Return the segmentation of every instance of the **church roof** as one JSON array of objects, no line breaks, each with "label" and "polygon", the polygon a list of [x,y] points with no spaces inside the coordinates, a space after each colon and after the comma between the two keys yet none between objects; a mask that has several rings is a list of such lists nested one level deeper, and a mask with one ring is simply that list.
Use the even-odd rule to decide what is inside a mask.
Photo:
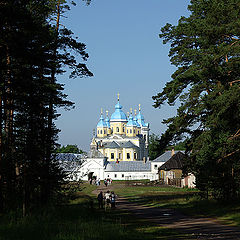
[{"label": "church roof", "polygon": [[103,117],[101,113],[100,119],[97,125],[97,127],[107,127],[107,126],[106,122],[105,122]]},{"label": "church roof", "polygon": [[138,146],[134,145],[131,141],[125,142],[121,142],[123,141],[118,142],[112,141],[113,142],[108,142],[104,143],[104,148],[138,148]]},{"label": "church roof", "polygon": [[75,171],[80,168],[82,163],[86,156],[85,156],[82,154],[64,153],[56,153],[58,154],[54,154],[55,159],[57,160],[63,169],[64,171],[68,172]]},{"label": "church roof", "polygon": [[114,141],[106,143],[104,145],[105,148],[120,148],[120,146]]},{"label": "church roof", "polygon": [[136,127],[137,126],[134,120],[133,119],[132,115],[131,113],[128,119],[128,123],[126,125],[127,127],[131,126],[129,127]]},{"label": "church roof", "polygon": [[136,115],[133,120],[135,122],[136,126],[140,128],[141,127],[137,120],[137,119]]},{"label": "church roof", "polygon": [[118,120],[123,121],[127,121],[127,118],[125,114],[122,110],[122,106],[119,102],[119,99],[118,102],[115,106],[115,111],[111,116],[110,122],[111,121],[115,121],[117,120],[120,121]]},{"label": "church roof", "polygon": [[140,148],[135,145],[130,141],[126,142],[123,142],[122,144],[122,148]]},{"label": "church roof", "polygon": [[[169,160],[172,156],[172,151],[167,151],[165,152],[161,155],[155,159],[151,161],[154,162],[165,162]],[[180,151],[175,151],[175,154],[179,152],[182,152]]]},{"label": "church roof", "polygon": [[181,152],[178,152],[175,154],[166,162],[158,169],[163,170],[164,170],[168,171],[172,169],[182,169],[184,165],[184,160],[186,159],[187,155],[185,155],[185,154]]},{"label": "church roof", "polygon": [[148,127],[149,124],[146,124],[144,120],[144,116],[142,115],[140,109],[139,112],[137,116],[136,115],[137,121],[141,127]]},{"label": "church roof", "polygon": [[110,120],[108,116],[105,118],[105,122],[108,128],[110,128]]},{"label": "church roof", "polygon": [[151,171],[151,165],[149,161],[145,163],[142,161],[125,161],[113,162],[107,161],[105,169],[106,172],[146,172]]}]

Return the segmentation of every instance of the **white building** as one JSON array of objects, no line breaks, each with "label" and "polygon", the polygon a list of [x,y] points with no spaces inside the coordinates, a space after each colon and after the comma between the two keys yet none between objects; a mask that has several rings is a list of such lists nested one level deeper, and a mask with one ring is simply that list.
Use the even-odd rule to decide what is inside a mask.
[{"label": "white building", "polygon": [[[76,165],[72,164],[75,169],[66,168],[71,175],[71,180],[88,180],[94,177],[102,180],[106,178],[110,178],[113,180],[139,180],[143,179],[156,180],[158,179],[158,168],[171,158],[173,153],[169,150],[151,162],[149,159],[148,153],[149,135],[149,124],[145,122],[139,104],[139,110],[138,115],[135,109],[135,117],[132,116],[132,111],[131,109],[128,118],[123,111],[119,101],[119,97],[113,113],[110,119],[108,117],[108,110],[104,120],[102,110],[99,122],[97,124],[95,136],[95,130],[90,146],[90,151],[87,157],[75,154],[69,155],[72,159],[76,159],[77,163]],[[66,155],[57,154],[59,158],[65,158],[64,162],[68,165],[71,161],[66,160]]]}]

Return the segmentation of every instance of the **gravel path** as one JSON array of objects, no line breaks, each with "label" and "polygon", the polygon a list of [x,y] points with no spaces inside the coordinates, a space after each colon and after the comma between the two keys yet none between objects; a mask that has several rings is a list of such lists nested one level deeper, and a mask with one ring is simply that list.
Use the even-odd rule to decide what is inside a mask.
[{"label": "gravel path", "polygon": [[[207,218],[200,218],[190,217],[183,214],[175,210],[171,209],[158,208],[150,207],[143,206],[133,202],[129,202],[127,198],[118,197],[117,202],[117,209],[124,211],[130,212],[139,218],[144,219],[151,222],[164,227],[173,229],[180,232],[190,234],[191,238],[189,239],[213,239],[220,240],[218,239],[227,240],[240,240],[240,229],[234,226],[224,225],[213,219]],[[107,190],[111,190],[115,189],[111,186],[107,187],[100,186],[100,187],[92,193],[96,194],[100,191],[106,192]]]}]

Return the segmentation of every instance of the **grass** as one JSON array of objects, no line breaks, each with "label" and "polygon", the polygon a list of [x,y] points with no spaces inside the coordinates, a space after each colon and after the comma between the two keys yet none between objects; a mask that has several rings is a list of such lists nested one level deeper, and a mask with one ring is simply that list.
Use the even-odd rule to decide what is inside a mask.
[{"label": "grass", "polygon": [[0,240],[85,240],[113,240],[131,239],[135,240],[166,239],[176,239],[177,235],[181,239],[186,239],[184,234],[179,234],[177,231],[160,227],[153,224],[142,221],[129,214],[118,211],[109,211],[105,212],[97,209],[96,197],[91,195],[96,186],[85,183],[84,182],[82,191],[81,191],[76,194],[76,198],[71,200],[70,204],[58,206],[51,208],[40,209],[31,215],[24,218],[20,218],[20,213],[14,212],[8,214],[0,217]]},{"label": "grass", "polygon": [[215,218],[219,220],[224,221],[224,223],[233,225],[240,226],[240,203],[238,202],[234,203],[218,202],[212,199],[208,200],[204,200],[199,197],[199,191],[194,189],[180,188],[173,187],[149,186],[133,186],[125,184],[120,185],[120,183],[113,183],[116,185],[114,187],[117,194],[126,197],[131,201],[136,202],[139,204],[147,206],[177,209],[185,214],[192,216],[201,217],[210,217]]},{"label": "grass", "polygon": [[[152,223],[136,218],[131,214],[117,210],[105,212],[97,209],[96,196],[91,193],[98,187],[84,183],[82,186],[82,191],[76,193],[75,197],[69,204],[37,211],[30,216],[23,218],[19,217],[17,211],[4,216],[0,216],[0,240],[86,240],[106,240],[110,239],[118,240],[139,239],[143,240],[158,239],[163,239],[167,240],[176,239],[191,239],[190,235],[182,234],[175,230],[164,228]],[[174,208],[191,215],[196,216],[211,216],[239,226],[240,222],[240,204],[224,204],[213,201],[206,201],[200,200],[197,196],[198,191],[194,190],[182,189],[170,187],[148,186],[133,186],[119,181],[114,183],[110,186],[116,193],[140,204],[157,207]]]}]

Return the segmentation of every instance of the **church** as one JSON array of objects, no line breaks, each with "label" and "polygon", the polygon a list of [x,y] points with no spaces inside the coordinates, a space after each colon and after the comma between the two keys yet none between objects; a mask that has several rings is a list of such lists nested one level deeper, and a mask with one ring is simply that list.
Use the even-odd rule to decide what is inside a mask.
[{"label": "church", "polygon": [[99,151],[105,157],[110,161],[120,162],[121,161],[148,161],[148,152],[149,130],[149,124],[145,122],[139,105],[139,112],[135,111],[135,115],[134,116],[131,108],[127,116],[123,111],[122,107],[119,101],[119,94],[118,99],[115,110],[109,119],[107,110],[105,120],[102,112],[96,128],[96,136],[94,136],[90,145],[90,152]]},{"label": "church", "polygon": [[66,171],[69,172],[69,179],[73,180],[73,181],[81,179],[86,181],[93,178],[102,180],[110,177],[113,180],[138,180],[147,179],[151,181],[159,179],[159,168],[176,154],[179,151],[167,151],[152,161],[149,160],[149,153],[148,149],[149,143],[149,123],[145,122],[141,108],[139,103],[138,109],[133,112],[131,108],[129,113],[125,114],[119,100],[119,95],[113,112],[109,118],[107,110],[104,118],[102,109],[99,120],[96,124],[90,146],[90,150],[87,156],[79,154],[58,154],[58,158]]},{"label": "church", "polygon": [[87,180],[94,176],[101,179],[110,178],[114,180],[132,180],[145,179],[156,180],[158,176],[157,173],[157,169],[165,162],[150,162],[149,159],[148,149],[149,141],[149,123],[146,123],[139,103],[138,110],[139,111],[130,109],[129,113],[125,114],[119,99],[119,95],[113,112],[109,118],[108,111],[106,111],[106,117],[103,116],[103,112],[101,109],[101,114],[92,138],[90,146],[90,152],[80,168],[80,175],[83,180]]}]

